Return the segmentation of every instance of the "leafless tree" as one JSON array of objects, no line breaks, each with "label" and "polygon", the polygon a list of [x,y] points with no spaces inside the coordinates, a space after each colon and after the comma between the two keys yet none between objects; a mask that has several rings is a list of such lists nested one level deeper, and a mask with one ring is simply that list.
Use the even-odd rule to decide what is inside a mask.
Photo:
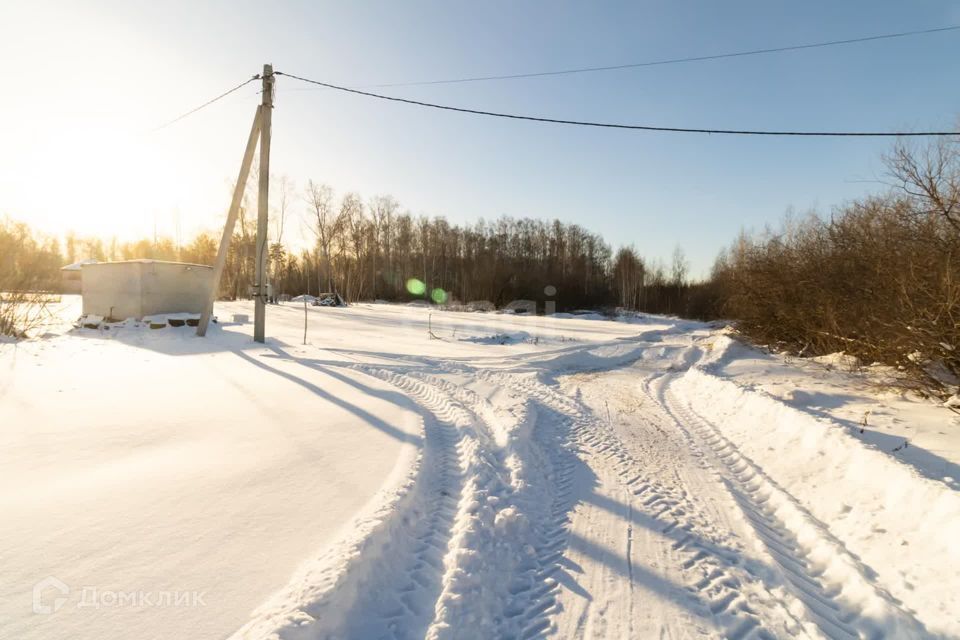
[{"label": "leafless tree", "polygon": [[671,270],[671,282],[676,286],[681,287],[685,285],[687,281],[687,276],[689,269],[689,263],[686,258],[683,249],[677,244],[672,255]]},{"label": "leafless tree", "polygon": [[275,203],[271,216],[271,220],[273,224],[273,242],[282,244],[285,227],[285,223],[295,191],[295,182],[286,175],[272,178],[275,186],[276,195],[274,199]]},{"label": "leafless tree", "polygon": [[388,276],[393,280],[392,267],[391,235],[394,217],[399,209],[399,205],[393,197],[388,195],[382,195],[371,199],[368,208],[371,214],[374,249],[371,253],[372,257],[371,282],[371,296],[376,298],[378,294],[377,287],[377,282],[379,275],[377,268],[377,257],[381,252],[385,258]]},{"label": "leafless tree", "polygon": [[952,139],[938,138],[937,140],[920,148],[905,142],[898,143],[892,152],[884,157],[890,175],[897,186],[917,203],[916,212],[921,215],[933,214],[939,216],[956,231],[960,233],[960,162],[958,162],[958,143]]},{"label": "leafless tree", "polygon": [[641,294],[644,284],[644,265],[633,247],[623,247],[617,252],[613,266],[613,275],[619,299],[620,306],[632,310],[639,310],[641,303]]},{"label": "leafless tree", "polygon": [[[318,247],[321,253],[327,274],[326,282],[328,291],[336,292],[333,281],[331,258],[331,250],[337,229],[338,220],[333,210],[333,189],[327,185],[309,180],[305,190],[304,199],[308,207],[308,213],[311,218],[311,229],[316,236]],[[317,282],[320,283],[324,281],[321,274],[321,262],[317,260]]]}]

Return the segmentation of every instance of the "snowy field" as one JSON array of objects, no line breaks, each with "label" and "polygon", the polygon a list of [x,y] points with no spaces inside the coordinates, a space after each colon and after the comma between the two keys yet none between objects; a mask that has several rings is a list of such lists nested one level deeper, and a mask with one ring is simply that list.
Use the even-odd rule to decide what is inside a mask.
[{"label": "snowy field", "polygon": [[[527,317],[502,314],[437,312],[410,306],[374,304],[309,309],[307,345],[303,344],[304,308],[294,304],[268,307],[267,345],[251,342],[252,325],[231,321],[236,313],[254,315],[249,303],[223,303],[205,340],[188,327],[153,330],[131,324],[91,330],[51,324],[46,338],[0,346],[0,638],[94,640],[316,638],[960,638],[960,415],[879,384],[882,376],[768,355],[736,343],[723,330],[655,316],[615,322],[586,317]],[[68,302],[63,316],[78,316]]]}]

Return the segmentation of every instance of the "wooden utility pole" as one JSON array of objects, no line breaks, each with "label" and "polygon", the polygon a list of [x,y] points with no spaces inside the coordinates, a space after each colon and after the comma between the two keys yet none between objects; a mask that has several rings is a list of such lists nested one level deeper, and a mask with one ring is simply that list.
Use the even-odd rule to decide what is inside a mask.
[{"label": "wooden utility pole", "polygon": [[197,329],[197,335],[201,337],[205,336],[212,313],[213,306],[218,294],[220,282],[226,261],[230,243],[252,162],[253,157],[261,131],[261,119],[262,107],[258,107],[255,116],[235,186],[227,220],[224,227],[220,244],[213,270],[213,275],[207,304],[203,310]]},{"label": "wooden utility pole", "polygon": [[260,108],[261,117],[258,210],[258,217],[256,247],[256,267],[254,291],[255,298],[254,341],[265,343],[265,319],[267,294],[266,277],[267,258],[269,170],[274,77],[271,64],[264,64],[262,76],[262,100]]}]

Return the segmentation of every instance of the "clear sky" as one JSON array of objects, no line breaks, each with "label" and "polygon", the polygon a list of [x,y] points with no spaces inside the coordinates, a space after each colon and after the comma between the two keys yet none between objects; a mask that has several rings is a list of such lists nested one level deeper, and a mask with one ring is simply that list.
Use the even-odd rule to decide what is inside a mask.
[{"label": "clear sky", "polygon": [[[0,4],[0,56],[5,61],[0,105],[0,211],[46,231],[138,237],[158,231],[171,236],[178,216],[184,235],[220,226],[257,100],[255,83],[161,132],[149,130],[258,72],[267,61],[281,71],[351,86],[625,63],[790,45],[960,24],[960,4],[950,1],[671,2],[575,3],[548,2],[35,2]],[[272,170],[303,185],[309,177],[367,197],[390,192],[411,212],[465,221],[502,215],[559,218],[600,232],[612,245],[633,244],[646,256],[668,258],[677,242],[684,247],[697,274],[705,273],[717,252],[740,231],[776,223],[788,208],[826,212],[839,203],[882,188],[882,154],[892,142],[881,139],[767,139],[600,130],[500,120],[429,110],[321,90],[279,77],[274,115]],[[668,126],[799,129],[951,129],[960,113],[960,31],[934,35],[752,57],[588,74],[465,84],[382,89],[392,95],[482,109],[566,118]]]}]

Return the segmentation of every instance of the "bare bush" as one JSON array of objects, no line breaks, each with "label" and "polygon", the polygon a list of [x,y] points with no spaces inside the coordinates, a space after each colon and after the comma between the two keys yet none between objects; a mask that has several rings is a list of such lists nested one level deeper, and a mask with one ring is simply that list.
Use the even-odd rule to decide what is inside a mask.
[{"label": "bare bush", "polygon": [[888,160],[891,172],[898,180],[898,189],[885,195],[866,198],[837,209],[828,220],[812,216],[798,221],[788,220],[779,231],[740,237],[716,262],[713,279],[722,300],[722,312],[739,320],[740,329],[753,339],[806,356],[842,351],[866,363],[880,362],[901,368],[929,389],[948,394],[960,380],[960,223],[958,200],[960,158],[948,143],[938,143],[918,153],[900,145]]},{"label": "bare bush", "polygon": [[37,236],[24,224],[0,217],[0,335],[15,338],[26,337],[45,322],[50,316],[47,306],[54,299],[50,293],[59,285],[59,271],[62,261],[57,240],[50,237]]},{"label": "bare bush", "polygon": [[38,329],[44,325],[52,315],[49,309],[49,304],[56,301],[55,297],[43,292],[15,291],[0,292],[0,336],[21,339],[29,337]]}]

